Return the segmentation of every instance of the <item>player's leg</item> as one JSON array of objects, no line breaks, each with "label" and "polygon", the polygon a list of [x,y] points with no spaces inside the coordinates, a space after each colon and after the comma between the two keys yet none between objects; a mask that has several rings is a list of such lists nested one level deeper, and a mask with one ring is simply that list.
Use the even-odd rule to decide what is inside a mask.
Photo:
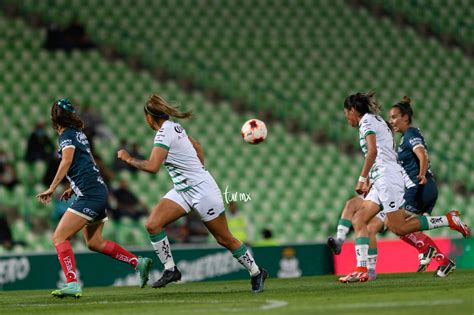
[{"label": "player's leg", "polygon": [[62,297],[66,296],[79,297],[83,294],[80,286],[79,286],[76,272],[75,259],[72,249],[68,240],[87,224],[88,220],[71,211],[66,211],[60,221],[52,236],[52,240],[58,254],[58,258],[67,282],[66,286],[62,289],[54,290],[51,294],[57,297]]},{"label": "player's leg", "polygon": [[360,206],[364,200],[359,196],[355,197],[350,199],[346,202],[339,221],[337,226],[336,239],[331,236],[327,239],[327,244],[331,249],[335,255],[340,254],[342,248],[342,244],[343,244],[349,231],[352,226],[352,218],[354,214]]},{"label": "player's leg", "polygon": [[[435,271],[435,276],[442,277],[446,277],[457,268],[454,262],[438,248],[433,240],[425,234],[420,232],[416,234],[422,236],[425,243],[430,243],[430,246],[435,247],[437,252],[434,257],[439,266],[436,272]],[[438,188],[436,183],[432,177],[430,177],[425,185],[424,184],[421,190],[421,197],[420,199],[422,204],[421,207],[422,212],[427,215],[431,215],[437,200],[438,196]]]},{"label": "player's leg", "polygon": [[212,178],[198,185],[192,193],[195,201],[193,207],[199,214],[206,227],[220,245],[228,249],[236,260],[249,272],[251,278],[252,292],[257,293],[264,291],[264,283],[268,275],[266,270],[258,266],[252,254],[242,242],[235,238],[229,230],[227,221],[224,210],[225,210],[221,192],[214,180]]},{"label": "player's leg", "polygon": [[355,248],[357,264],[355,270],[344,277],[339,278],[339,281],[344,283],[353,282],[364,282],[368,280],[368,275],[367,264],[369,244],[369,233],[367,227],[368,223],[379,211],[379,205],[369,200],[364,200],[359,210],[355,212],[352,222],[356,235],[356,243]]},{"label": "player's leg", "polygon": [[153,209],[146,223],[146,228],[150,236],[151,243],[159,259],[164,266],[165,269],[161,278],[153,284],[153,288],[161,288],[165,286],[169,283],[179,281],[181,278],[181,274],[176,266],[172,255],[168,238],[164,229],[165,226],[175,221],[186,214],[188,212],[182,207],[187,205],[174,189],[165,195],[158,204]]},{"label": "player's leg", "polygon": [[384,225],[384,221],[385,213],[382,211],[372,218],[367,227],[369,234],[369,246],[367,260],[367,264],[369,281],[376,280],[376,273],[377,251],[377,242],[376,237],[377,233],[383,229]]},{"label": "player's leg", "polygon": [[246,246],[246,245],[241,242],[233,236],[228,227],[226,217],[223,211],[219,216],[211,220],[203,222],[209,231],[220,245],[228,249],[236,260],[248,271],[251,277],[252,288],[253,292],[257,293],[263,291],[264,287],[264,282],[268,276],[266,271],[257,265],[253,256]]},{"label": "player's leg", "polygon": [[140,278],[140,287],[144,287],[148,280],[148,276],[152,265],[152,261],[150,258],[142,257],[138,257],[125,249],[118,244],[112,241],[103,239],[102,234],[104,223],[102,220],[88,225],[83,231],[85,241],[89,249],[93,251],[98,252],[130,265],[136,270]]},{"label": "player's leg", "polygon": [[454,230],[456,230],[466,237],[470,234],[469,227],[461,220],[459,212],[454,210],[443,216],[419,216],[414,219],[406,220],[405,214],[405,210],[401,208],[403,204],[404,196],[404,190],[403,179],[398,180],[397,176],[402,176],[397,173],[393,173],[391,177],[386,178],[382,181],[377,182],[378,190],[380,193],[380,200],[387,215],[385,225],[393,232],[399,236],[405,235],[409,233],[425,230],[429,230],[442,227],[449,227]]},{"label": "player's leg", "polygon": [[470,232],[468,226],[461,220],[459,211],[453,210],[444,216],[420,216],[415,219],[405,221],[405,209],[400,209],[392,212],[387,212],[387,218],[386,225],[391,231],[400,236],[417,231],[430,230],[442,227],[448,227],[459,232],[465,237],[469,236]]}]

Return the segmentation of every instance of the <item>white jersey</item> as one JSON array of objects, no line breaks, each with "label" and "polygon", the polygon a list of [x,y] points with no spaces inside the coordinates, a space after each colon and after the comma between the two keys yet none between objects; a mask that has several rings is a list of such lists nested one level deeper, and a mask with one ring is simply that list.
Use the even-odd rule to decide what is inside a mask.
[{"label": "white jersey", "polygon": [[170,120],[166,120],[156,134],[154,140],[154,146],[165,148],[168,152],[163,164],[167,169],[172,180],[176,191],[181,192],[187,191],[210,177],[209,173],[204,167],[198,157],[196,152],[183,127],[179,124]]},{"label": "white jersey", "polygon": [[376,159],[369,173],[369,177],[371,181],[375,181],[382,176],[394,171],[403,171],[397,160],[397,155],[395,151],[395,145],[392,132],[385,121],[379,116],[367,113],[360,119],[359,126],[360,145],[365,157],[368,151],[367,146],[366,137],[371,134],[375,134],[376,138],[377,154]]}]

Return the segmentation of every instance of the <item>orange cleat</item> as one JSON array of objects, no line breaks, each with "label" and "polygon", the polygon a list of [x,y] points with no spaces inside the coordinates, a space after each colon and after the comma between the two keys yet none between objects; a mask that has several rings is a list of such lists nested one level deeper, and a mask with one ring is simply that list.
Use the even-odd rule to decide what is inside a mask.
[{"label": "orange cleat", "polygon": [[342,283],[365,282],[368,281],[369,277],[368,275],[368,271],[366,267],[357,267],[354,271],[343,277],[340,277],[339,280]]},{"label": "orange cleat", "polygon": [[459,232],[465,237],[471,236],[470,235],[470,231],[468,226],[461,220],[459,211],[455,210],[451,210],[446,216],[448,220],[449,226],[452,230],[455,230]]}]

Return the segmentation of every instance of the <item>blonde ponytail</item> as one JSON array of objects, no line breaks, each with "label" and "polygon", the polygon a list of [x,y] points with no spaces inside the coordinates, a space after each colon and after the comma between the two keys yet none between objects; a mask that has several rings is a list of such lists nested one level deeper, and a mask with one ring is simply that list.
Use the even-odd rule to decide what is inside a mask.
[{"label": "blonde ponytail", "polygon": [[381,105],[376,101],[375,96],[375,92],[373,91],[366,94],[368,98],[368,104],[369,110],[372,114],[380,116],[382,111]]},{"label": "blonde ponytail", "polygon": [[170,105],[161,97],[153,93],[149,98],[145,107],[145,111],[153,117],[162,118],[167,115],[167,116],[182,119],[187,119],[192,117],[192,111],[181,112],[175,107]]}]

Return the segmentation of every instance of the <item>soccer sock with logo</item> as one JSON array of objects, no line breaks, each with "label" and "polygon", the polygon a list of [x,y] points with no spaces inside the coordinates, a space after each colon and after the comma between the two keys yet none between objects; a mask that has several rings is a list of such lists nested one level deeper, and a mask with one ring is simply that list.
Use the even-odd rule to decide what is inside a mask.
[{"label": "soccer sock with logo", "polygon": [[449,262],[449,258],[441,252],[437,251],[439,252],[434,256],[436,262],[441,266],[447,265]]},{"label": "soccer sock with logo", "polygon": [[428,230],[435,229],[441,227],[446,227],[450,225],[446,216],[419,216],[418,219],[420,223],[420,229],[423,230]]},{"label": "soccer sock with logo", "polygon": [[255,260],[250,252],[244,244],[242,244],[239,248],[232,252],[233,257],[236,258],[239,263],[247,269],[249,273],[252,277],[258,275],[260,271],[258,266],[255,262]]},{"label": "soccer sock with logo", "polygon": [[377,248],[369,248],[368,251],[367,262],[367,266],[369,270],[374,270],[376,269],[377,255]]},{"label": "soccer sock with logo", "polygon": [[58,258],[66,279],[67,283],[73,282],[77,282],[77,277],[75,265],[75,261],[74,254],[71,247],[69,242],[66,240],[56,245],[55,246],[56,250],[58,254]]},{"label": "soccer sock with logo", "polygon": [[103,250],[102,249],[102,253],[111,257],[115,259],[126,263],[131,265],[135,268],[137,266],[138,262],[138,257],[133,254],[129,252],[118,244],[108,240],[105,240],[106,244]]},{"label": "soccer sock with logo", "polygon": [[341,241],[344,242],[349,231],[352,225],[351,221],[343,218],[342,217],[339,221],[337,228],[337,231],[336,238]]},{"label": "soccer sock with logo", "polygon": [[368,252],[369,246],[369,238],[367,237],[359,237],[357,238],[356,239],[356,244],[355,246],[357,263],[357,267],[367,267]]},{"label": "soccer sock with logo", "polygon": [[173,259],[168,238],[164,230],[158,234],[150,235],[151,243],[157,255],[160,260],[164,265],[165,269],[169,270],[175,267],[175,263]]},{"label": "soccer sock with logo", "polygon": [[438,251],[439,251],[438,247],[437,246],[433,240],[427,235],[421,232],[416,232],[414,233],[409,233],[405,235],[400,237],[400,238],[408,244],[414,247],[418,250],[419,253],[423,253],[427,251],[428,247],[430,246],[434,248]]}]

